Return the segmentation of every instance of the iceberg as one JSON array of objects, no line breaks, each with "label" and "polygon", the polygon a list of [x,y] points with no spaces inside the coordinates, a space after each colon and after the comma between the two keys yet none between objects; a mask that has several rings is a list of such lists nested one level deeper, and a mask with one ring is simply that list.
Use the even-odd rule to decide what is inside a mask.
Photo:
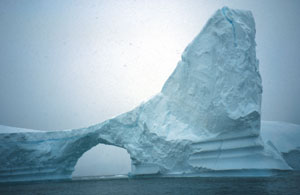
[{"label": "iceberg", "polygon": [[[127,150],[132,160],[131,176],[159,175],[163,176],[170,175],[191,176],[221,172],[237,172],[243,170],[251,171],[280,170],[292,170],[292,163],[288,164],[284,158],[285,146],[272,135],[273,127],[266,123],[266,133],[261,136],[261,109],[262,87],[261,77],[259,73],[259,63],[256,57],[255,28],[254,19],[250,11],[231,9],[225,7],[216,11],[196,38],[187,46],[176,68],[164,85],[161,92],[146,102],[139,105],[133,110],[98,124],[86,128],[58,131],[39,131],[19,129],[4,126],[0,127],[0,182],[54,179],[70,179],[77,161],[84,153],[99,143],[117,146]],[[286,135],[286,142],[291,138]],[[287,150],[294,150],[294,146]]]},{"label": "iceberg", "polygon": [[281,153],[283,157],[290,167],[291,167],[295,170],[300,170],[300,141],[299,143],[300,137],[300,125],[290,123],[275,121],[262,121],[261,135],[263,139],[266,143],[270,141],[277,150]]}]

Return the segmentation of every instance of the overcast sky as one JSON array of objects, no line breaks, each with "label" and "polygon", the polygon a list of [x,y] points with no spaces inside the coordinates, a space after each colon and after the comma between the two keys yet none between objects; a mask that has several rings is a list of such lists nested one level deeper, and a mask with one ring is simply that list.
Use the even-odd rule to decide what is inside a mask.
[{"label": "overcast sky", "polygon": [[41,0],[0,0],[0,124],[19,127],[46,130],[68,129],[88,126],[97,123],[129,110],[140,104],[144,100],[154,95],[161,90],[163,84],[174,69],[183,51],[187,45],[200,31],[210,16],[218,9],[225,5],[234,8],[247,9],[252,11],[256,21],[257,35],[257,56],[260,61],[260,70],[263,80],[263,95],[262,116],[263,120],[277,120],[291,122],[300,124],[300,54],[300,22],[299,17],[300,1],[296,0],[184,0],[167,0],[163,1],[155,0],[148,1],[142,0],[79,1]]},{"label": "overcast sky", "polygon": [[182,1],[167,0],[163,1],[154,0],[150,1],[139,0],[97,1],[0,0],[0,7],[0,116],[0,124],[28,128],[47,130],[83,127],[100,122],[111,117],[127,111],[136,106],[159,91],[179,60],[182,52],[187,45],[200,31],[209,17],[219,8],[225,5],[234,8],[248,9],[252,11],[256,20],[257,34],[257,55],[260,61],[260,70],[262,75],[264,91],[263,95],[262,116],[264,120],[281,120],[300,124],[300,105],[298,101],[300,97],[300,57],[299,53],[300,41],[300,22],[299,17],[300,1],[294,0],[271,0],[227,1],[223,0],[207,1],[192,0]]}]

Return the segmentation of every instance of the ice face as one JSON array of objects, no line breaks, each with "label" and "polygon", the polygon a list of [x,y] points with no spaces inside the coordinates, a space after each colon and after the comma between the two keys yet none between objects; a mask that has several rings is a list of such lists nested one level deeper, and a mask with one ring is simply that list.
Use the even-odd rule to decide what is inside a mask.
[{"label": "ice face", "polygon": [[146,109],[144,118],[147,123],[150,130],[169,139],[187,138],[188,139],[205,139],[222,134],[235,132],[235,134],[243,133],[258,134],[260,127],[260,119],[262,87],[260,75],[258,71],[258,62],[255,49],[256,45],[255,40],[255,25],[253,17],[250,11],[232,10],[226,7],[216,12],[209,20],[201,32],[188,46],[182,55],[182,59],[178,64],[175,70],[164,85],[160,97],[156,97]]},{"label": "ice face", "polygon": [[277,169],[286,170],[291,169],[271,142],[264,142],[260,136],[260,112],[262,88],[255,48],[255,25],[253,17],[250,11],[235,10],[224,7],[216,12],[209,20],[201,32],[186,48],[178,65],[163,87],[161,92],[148,101],[128,112],[111,119],[87,128],[49,132],[35,132],[24,130],[17,133],[0,133],[0,181],[10,181],[52,179],[70,178],[76,162],[85,151],[100,143],[126,148],[132,160],[132,170],[131,175],[158,174],[206,174],[210,171],[255,170]]}]

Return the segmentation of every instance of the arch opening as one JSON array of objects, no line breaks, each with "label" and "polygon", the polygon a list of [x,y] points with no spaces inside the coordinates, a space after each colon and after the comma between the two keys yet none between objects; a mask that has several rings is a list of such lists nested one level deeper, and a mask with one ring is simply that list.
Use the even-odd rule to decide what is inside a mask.
[{"label": "arch opening", "polygon": [[98,144],[87,151],[79,158],[75,166],[72,174],[72,178],[76,177],[97,176],[122,175],[127,175],[131,170],[131,161],[129,153],[123,148],[115,146],[102,144]]}]

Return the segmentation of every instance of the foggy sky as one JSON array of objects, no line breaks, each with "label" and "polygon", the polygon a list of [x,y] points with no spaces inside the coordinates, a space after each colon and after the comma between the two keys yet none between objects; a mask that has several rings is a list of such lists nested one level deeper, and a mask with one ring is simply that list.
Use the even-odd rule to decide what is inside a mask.
[{"label": "foggy sky", "polygon": [[248,9],[252,11],[256,20],[257,36],[257,55],[260,61],[260,71],[262,75],[264,88],[262,110],[262,119],[267,120],[277,120],[291,122],[300,124],[300,107],[298,103],[300,88],[299,65],[300,57],[299,52],[300,38],[299,1],[295,0],[280,1],[276,0],[226,1],[217,0],[213,1],[190,0],[186,1],[146,1],[142,0],[110,1],[58,1],[1,0],[0,5],[0,90],[0,124],[28,128],[47,130],[83,127],[100,122],[111,117],[127,111],[140,104],[144,100],[159,92],[163,84],[176,66],[182,52],[187,45],[200,31],[209,17],[219,8],[226,5],[232,8]]},{"label": "foggy sky", "polygon": [[232,8],[247,9],[252,11],[256,21],[256,28],[257,56],[260,61],[260,70],[263,81],[262,119],[285,121],[300,124],[300,106],[298,102],[300,98],[300,70],[299,66],[300,26],[299,13],[300,1],[296,0],[209,0],[177,0],[152,1],[138,0],[85,1],[33,0],[0,0],[0,124],[26,128],[46,130],[54,130],[84,127],[101,122],[114,116],[130,110],[155,94],[160,91],[163,84],[175,68],[184,49],[200,31],[210,16],[218,9],[226,5]]}]

